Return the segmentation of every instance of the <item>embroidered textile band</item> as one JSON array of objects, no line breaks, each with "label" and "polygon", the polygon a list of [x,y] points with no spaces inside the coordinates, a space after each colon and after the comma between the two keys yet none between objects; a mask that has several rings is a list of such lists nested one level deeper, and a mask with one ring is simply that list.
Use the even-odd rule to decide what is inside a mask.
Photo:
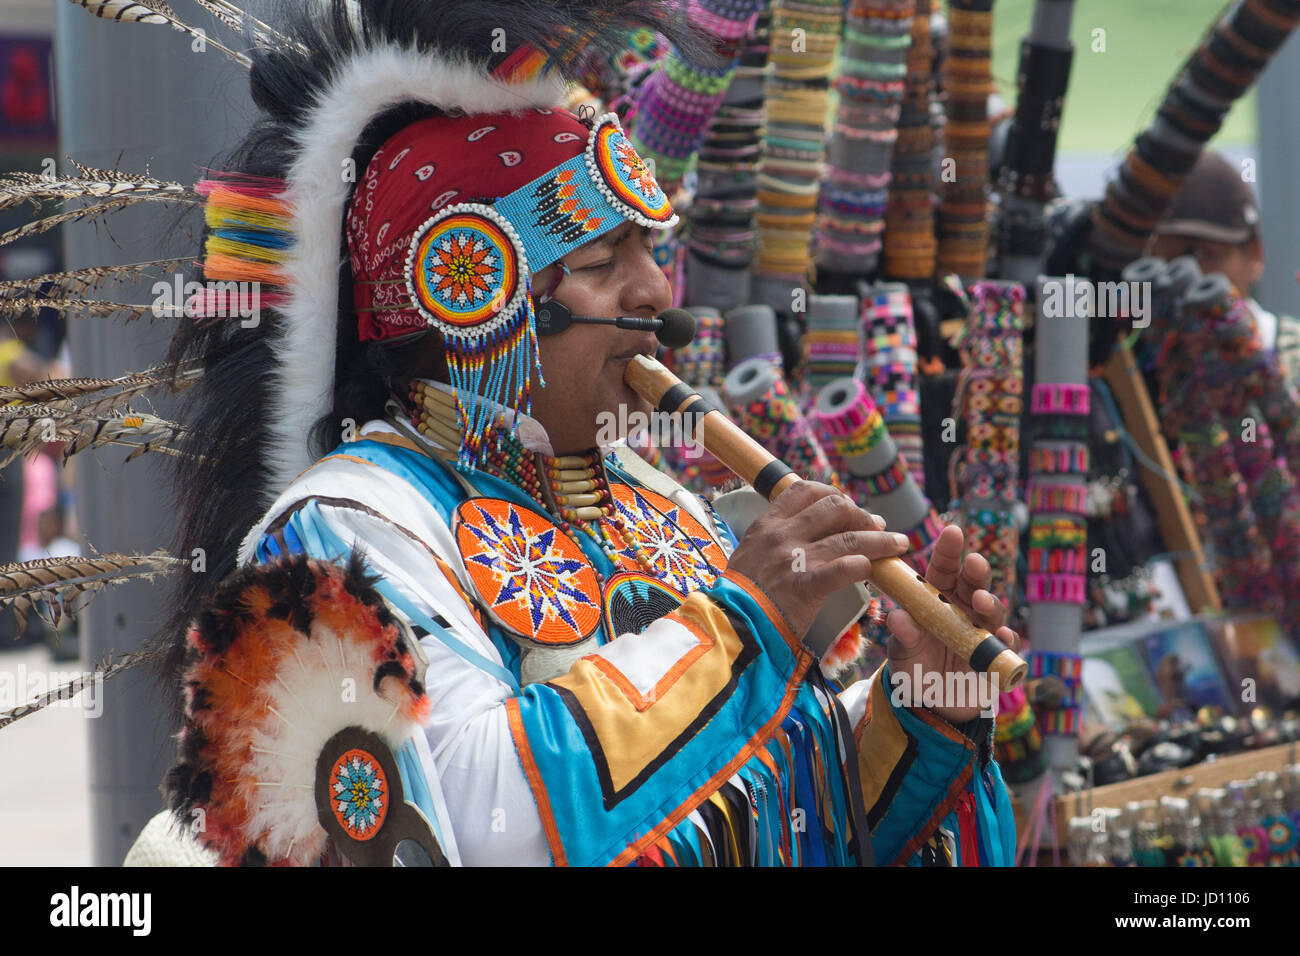
[{"label": "embroidered textile band", "polygon": [[1083,575],[1065,574],[1051,574],[1029,573],[1026,580],[1026,597],[1029,602],[1063,603],[1082,604],[1086,603],[1086,579]]},{"label": "embroidered textile band", "polygon": [[1031,474],[1075,474],[1086,475],[1089,467],[1089,451],[1086,445],[1045,446],[1040,444],[1032,448],[1029,453],[1029,470]]},{"label": "embroidered textile band", "polygon": [[1086,514],[1087,507],[1086,503],[1087,497],[1086,487],[1075,484],[1048,484],[1031,479],[1026,493],[1026,503],[1031,513],[1054,512],[1073,514]]},{"label": "embroidered textile band", "polygon": [[911,473],[904,459],[900,457],[894,459],[890,466],[878,474],[861,477],[871,496],[884,495],[900,487]]},{"label": "embroidered textile band", "polygon": [[1069,385],[1057,383],[1035,384],[1033,389],[1031,411],[1036,414],[1043,413],[1068,414],[1084,416],[1090,414],[1090,389],[1088,385]]}]

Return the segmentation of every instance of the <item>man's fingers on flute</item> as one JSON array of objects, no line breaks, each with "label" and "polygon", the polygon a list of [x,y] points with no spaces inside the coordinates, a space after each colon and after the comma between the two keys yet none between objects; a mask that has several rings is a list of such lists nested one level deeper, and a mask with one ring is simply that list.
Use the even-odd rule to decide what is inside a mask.
[{"label": "man's fingers on flute", "polygon": [[926,580],[946,595],[954,592],[962,564],[962,554],[964,547],[964,534],[960,528],[951,525],[945,528],[935,543],[926,572]]},{"label": "man's fingers on flute", "polygon": [[[989,590],[992,583],[992,570],[986,559],[977,554],[968,554],[965,559],[953,595],[958,601],[975,612],[994,614],[998,610],[982,600],[977,604],[976,595],[980,592]],[[993,623],[1002,624],[1000,618]]]},{"label": "man's fingers on flute", "polygon": [[818,482],[805,480],[794,483],[778,496],[771,506],[772,513],[777,516],[788,517],[798,514],[820,499],[832,496],[844,497],[841,491],[833,486]]},{"label": "man's fingers on flute", "polygon": [[891,635],[888,641],[887,650],[889,658],[905,657],[918,646],[925,635],[907,611],[896,607],[887,617],[886,622]]},{"label": "man's fingers on flute", "polygon": [[906,536],[896,533],[877,531],[859,531],[838,532],[818,541],[809,555],[812,559],[827,562],[834,560],[843,555],[858,554],[873,559],[896,557],[904,553],[910,545]]},{"label": "man's fingers on flute", "polygon": [[1014,652],[1020,654],[1022,641],[1018,633],[1009,627],[1005,626],[1001,626],[993,633],[1000,641]]},{"label": "man's fingers on flute", "polygon": [[981,589],[974,592],[969,605],[972,611],[975,623],[991,631],[1003,625],[1007,616],[1007,609],[999,599],[989,591]]},{"label": "man's fingers on flute", "polygon": [[875,527],[868,514],[854,504],[852,500],[842,495],[828,495],[817,500],[797,514],[797,518],[800,532],[809,540],[816,541],[845,532],[872,531]]},{"label": "man's fingers on flute", "polygon": [[844,588],[865,580],[870,575],[871,563],[869,558],[861,554],[845,554],[833,560],[816,565],[811,572],[811,591],[824,597]]}]

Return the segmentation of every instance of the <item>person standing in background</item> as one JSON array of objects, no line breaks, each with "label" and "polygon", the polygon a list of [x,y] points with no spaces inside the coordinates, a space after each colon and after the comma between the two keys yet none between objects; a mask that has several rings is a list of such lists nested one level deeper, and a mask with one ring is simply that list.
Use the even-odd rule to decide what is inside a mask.
[{"label": "person standing in background", "polygon": [[[31,383],[57,377],[68,377],[70,373],[64,362],[47,360],[31,349],[29,345],[38,328],[35,314],[28,313],[0,326],[0,387]],[[18,559],[25,487],[23,458],[16,457],[0,469],[0,564],[12,563]],[[11,643],[14,635],[15,621],[11,615],[0,615],[0,648]],[[40,631],[38,626],[33,634],[39,638]]]},{"label": "person standing in background", "polygon": [[1254,192],[1243,178],[1241,169],[1216,152],[1204,151],[1181,187],[1165,221],[1158,228],[1148,247],[1149,253],[1166,261],[1192,254],[1204,274],[1222,273],[1234,284],[1252,311],[1263,347],[1276,350],[1287,377],[1293,387],[1300,385],[1300,320],[1266,311],[1250,294],[1262,277],[1265,266],[1265,253],[1259,227],[1260,213]]}]

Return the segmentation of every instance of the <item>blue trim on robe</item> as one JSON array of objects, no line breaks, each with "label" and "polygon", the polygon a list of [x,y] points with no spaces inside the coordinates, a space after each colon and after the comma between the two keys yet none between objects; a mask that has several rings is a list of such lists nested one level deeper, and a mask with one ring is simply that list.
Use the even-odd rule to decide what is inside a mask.
[{"label": "blue trim on robe", "polygon": [[[754,599],[740,587],[722,577],[706,592],[762,650],[739,674],[734,688],[717,713],[631,793],[607,810],[586,739],[556,689],[534,683],[516,698],[532,755],[544,784],[569,864],[604,865],[661,822],[726,765],[778,710],[797,661],[794,653]],[[737,772],[747,789],[755,835],[755,858],[761,863],[853,865],[845,837],[848,817],[847,796],[832,724],[815,691],[804,682],[782,724],[790,738],[794,766],[790,766],[780,742],[769,738],[764,748],[779,771],[777,776],[755,756]],[[934,813],[956,777],[974,760],[972,751],[947,739],[914,715],[894,707],[899,722],[918,742],[920,751],[872,836],[877,862],[888,862]],[[452,512],[467,495],[441,462],[414,451],[363,439],[343,444],[332,453],[361,458],[408,481],[450,525]],[[1011,861],[1015,838],[1006,791],[995,764],[990,762],[988,788],[979,815],[983,862]],[[686,818],[660,840],[673,847],[679,865],[698,865],[709,851],[697,826]],[[542,513],[537,504],[513,486],[477,471],[470,478],[482,494],[509,500]],[[487,633],[516,677],[519,673],[519,646],[492,624]],[[614,566],[599,548],[579,535],[580,546],[599,572],[609,574]],[[819,809],[812,741],[816,740],[830,805]],[[299,526],[291,519],[283,534],[291,551],[304,550]],[[268,534],[258,545],[256,560],[272,560],[280,550]],[[802,831],[791,832],[791,815],[794,808],[805,810]],[[616,478],[636,487],[639,482],[615,468]],[[956,832],[955,813],[941,823]],[[995,829],[999,839],[987,841]]]}]

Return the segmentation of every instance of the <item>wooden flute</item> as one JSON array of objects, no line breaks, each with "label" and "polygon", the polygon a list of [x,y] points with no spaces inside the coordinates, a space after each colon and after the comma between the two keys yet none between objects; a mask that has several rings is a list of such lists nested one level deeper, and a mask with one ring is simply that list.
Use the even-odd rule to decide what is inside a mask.
[{"label": "wooden flute", "polygon": [[[644,356],[635,356],[625,371],[625,383],[662,413],[680,415],[684,426],[706,450],[771,502],[801,477],[749,436],[717,407],[704,399],[659,362]],[[997,675],[999,690],[1008,692],[1020,683],[1028,670],[1024,660],[987,630],[978,626],[901,558],[872,559],[869,582],[912,616],[921,628],[934,634],[976,671]]]}]

